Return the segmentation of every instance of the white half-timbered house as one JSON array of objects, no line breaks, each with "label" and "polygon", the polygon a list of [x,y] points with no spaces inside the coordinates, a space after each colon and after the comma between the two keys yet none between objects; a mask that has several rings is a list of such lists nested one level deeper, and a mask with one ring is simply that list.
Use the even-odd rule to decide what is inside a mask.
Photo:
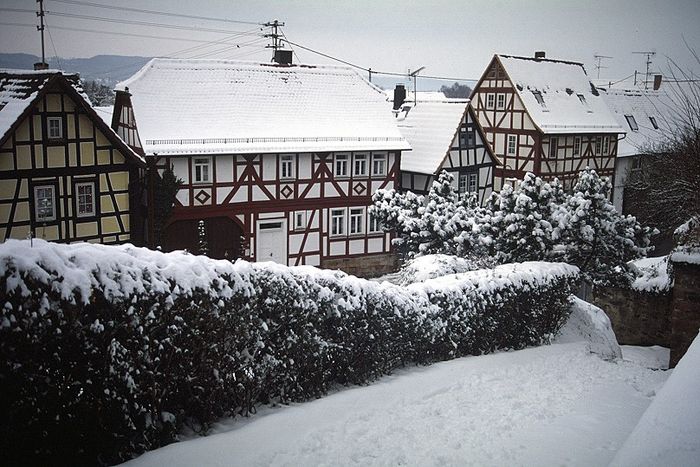
[{"label": "white half-timbered house", "polygon": [[374,190],[396,187],[402,151],[410,149],[386,107],[385,94],[351,69],[346,67],[268,64],[235,61],[154,59],[134,76],[118,85],[113,128],[160,169],[172,166],[176,175],[184,181],[162,246],[166,249],[186,248],[198,252],[198,222],[204,220],[210,257],[243,258],[258,261],[270,260],[290,265],[313,265],[363,274],[380,273],[393,268],[395,259],[390,246],[391,234],[384,231],[367,213]]},{"label": "white half-timbered house", "polygon": [[474,113],[467,99],[444,99],[416,103],[411,102],[403,103],[395,113],[400,131],[412,147],[412,151],[404,154],[401,160],[401,171],[400,186],[402,190],[408,190],[421,194],[426,193],[438,174],[444,169],[455,177],[453,183],[460,193],[471,192],[477,193],[477,198],[482,205],[492,192],[495,161],[490,148],[486,145],[483,132],[475,118]]},{"label": "white half-timbered house", "polygon": [[547,179],[559,178],[569,189],[581,170],[588,166],[595,169],[600,175],[614,177],[618,135],[626,133],[612,114],[599,92],[591,83],[582,64],[575,62],[547,59],[544,52],[537,52],[534,58],[503,55],[495,55],[472,92],[471,100],[476,116],[499,163],[495,170],[495,189],[499,190],[506,179],[521,179],[527,171]]}]

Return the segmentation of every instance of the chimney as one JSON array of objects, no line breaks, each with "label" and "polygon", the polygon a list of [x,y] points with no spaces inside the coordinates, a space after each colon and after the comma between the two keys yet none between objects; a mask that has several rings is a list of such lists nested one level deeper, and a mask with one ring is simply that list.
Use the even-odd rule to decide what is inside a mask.
[{"label": "chimney", "polygon": [[660,74],[656,74],[655,76],[654,74],[653,90],[658,90],[660,87],[662,83],[662,75]]},{"label": "chimney", "polygon": [[292,65],[292,50],[282,50],[276,49],[273,60],[275,62],[282,65]]},{"label": "chimney", "polygon": [[536,51],[534,57],[538,60],[543,59],[547,56],[546,55],[545,51]]},{"label": "chimney", "polygon": [[42,62],[38,62],[34,63],[34,70],[38,71],[41,70],[45,70],[49,69],[49,67],[48,63]]},{"label": "chimney", "polygon": [[397,84],[394,91],[393,108],[394,110],[398,110],[402,105],[405,101],[406,97],[406,91],[405,86],[401,84]]}]

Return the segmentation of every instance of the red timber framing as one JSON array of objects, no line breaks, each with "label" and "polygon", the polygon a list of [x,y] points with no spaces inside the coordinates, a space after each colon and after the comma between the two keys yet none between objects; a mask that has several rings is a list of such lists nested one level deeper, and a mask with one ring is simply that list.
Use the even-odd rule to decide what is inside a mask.
[{"label": "red timber framing", "polygon": [[249,260],[257,260],[262,247],[266,247],[266,257],[270,247],[260,240],[261,224],[279,226],[286,234],[286,245],[275,245],[282,257],[274,260],[293,266],[307,264],[321,266],[327,261],[389,254],[391,250],[391,234],[370,228],[373,224],[368,212],[372,194],[379,188],[394,188],[397,184],[400,151],[360,151],[352,152],[237,154],[157,156],[155,166],[161,172],[169,165],[184,183],[178,194],[175,208],[169,224],[175,226],[179,221],[218,218],[232,219],[241,230],[240,256]]},{"label": "red timber framing", "polygon": [[[46,72],[50,75],[32,98],[27,99],[26,108],[0,140],[0,239],[36,237],[63,243],[85,241],[115,244],[127,242],[138,243],[142,242],[144,225],[141,201],[142,185],[145,163],[134,154],[101,119],[74,87],[78,77],[55,72]],[[38,211],[37,189],[49,194],[48,201],[52,215],[42,218]],[[49,138],[48,125],[49,119],[60,119],[60,137]],[[9,79],[22,80],[23,74],[19,73]],[[77,192],[84,190],[81,203]]]},{"label": "red timber framing", "polygon": [[522,179],[526,172],[531,172],[548,180],[558,178],[564,185],[566,189],[571,189],[580,171],[586,167],[595,168],[600,175],[614,177],[618,134],[580,133],[546,134],[537,127],[498,57],[494,57],[472,92],[471,100],[478,120],[485,133],[486,139],[498,161],[495,171],[494,189],[499,190],[506,181],[513,181]]}]

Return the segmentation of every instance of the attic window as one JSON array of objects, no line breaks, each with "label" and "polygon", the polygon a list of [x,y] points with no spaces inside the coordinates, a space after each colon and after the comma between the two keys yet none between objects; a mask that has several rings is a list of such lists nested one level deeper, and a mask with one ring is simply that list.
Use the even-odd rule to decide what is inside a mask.
[{"label": "attic window", "polygon": [[540,91],[534,90],[533,89],[532,93],[535,98],[539,104],[543,106],[545,105],[544,100]]},{"label": "attic window", "polygon": [[586,100],[584,95],[582,94],[577,94],[577,96],[582,104],[586,104]]},{"label": "attic window", "polygon": [[61,117],[48,117],[47,119],[48,139],[59,139],[63,138],[63,123]]},{"label": "attic window", "polygon": [[659,127],[655,118],[656,117],[650,116],[649,118],[651,123],[654,128],[654,129],[658,130],[659,128]]},{"label": "attic window", "polygon": [[625,115],[625,117],[629,126],[632,131],[638,131],[639,129],[638,125],[633,115]]}]

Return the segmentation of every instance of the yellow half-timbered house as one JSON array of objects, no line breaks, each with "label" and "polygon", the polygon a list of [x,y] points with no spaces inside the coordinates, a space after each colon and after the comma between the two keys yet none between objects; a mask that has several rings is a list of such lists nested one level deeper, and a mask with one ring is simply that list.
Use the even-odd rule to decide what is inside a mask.
[{"label": "yellow half-timbered house", "polygon": [[60,242],[88,241],[112,244],[128,242],[142,243],[145,228],[141,180],[146,166],[143,159],[125,144],[119,137],[96,113],[80,86],[78,76],[53,70],[0,70],[0,239],[33,237]]}]

